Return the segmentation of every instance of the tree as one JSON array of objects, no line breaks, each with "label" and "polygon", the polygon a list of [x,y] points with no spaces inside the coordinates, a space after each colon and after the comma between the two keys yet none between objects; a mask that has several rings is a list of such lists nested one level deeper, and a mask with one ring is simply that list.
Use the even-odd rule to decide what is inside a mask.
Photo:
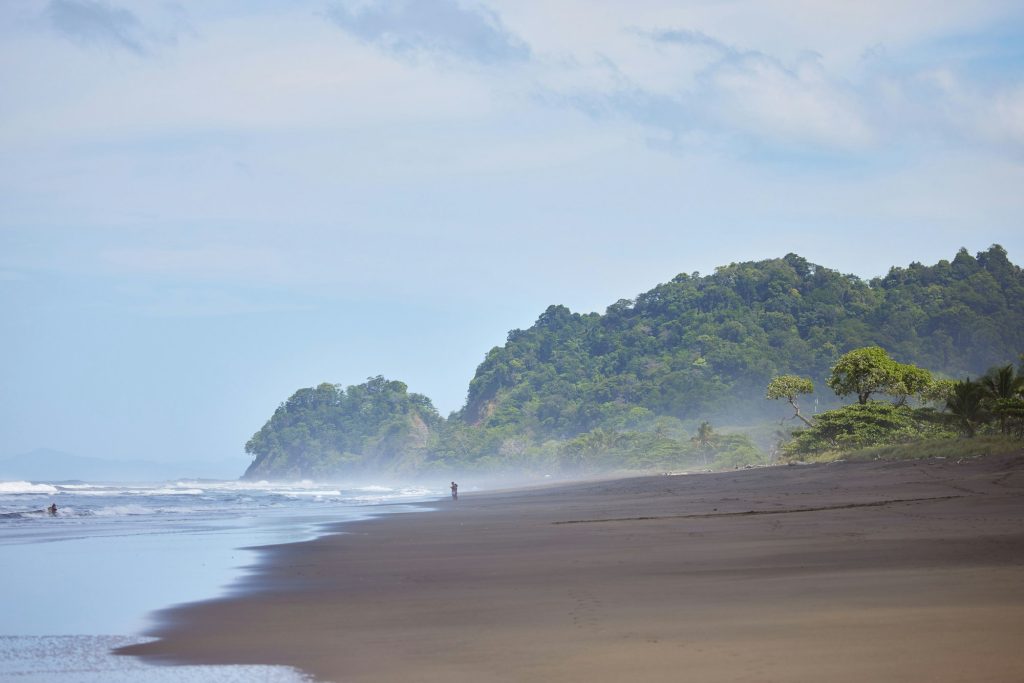
[{"label": "tree", "polygon": [[948,428],[931,418],[930,411],[921,409],[915,410],[907,406],[897,406],[885,401],[873,401],[866,404],[855,403],[816,415],[813,427],[796,432],[792,440],[783,446],[783,451],[793,457],[835,450],[845,451],[874,446],[900,443],[926,438],[939,438],[956,436]]},{"label": "tree", "polygon": [[911,364],[901,364],[892,359],[883,348],[875,346],[856,349],[842,356],[833,367],[827,383],[840,397],[852,393],[857,395],[858,403],[862,405],[867,403],[872,394],[885,393],[896,397],[895,405],[900,406],[904,405],[910,396],[918,396],[923,400],[934,380],[929,371]]},{"label": "tree", "polygon": [[624,465],[623,458],[629,445],[629,438],[613,430],[602,428],[598,428],[580,435],[571,440],[563,442],[560,449],[560,462],[563,469],[588,469],[593,470]]},{"label": "tree", "polygon": [[890,383],[885,392],[897,397],[896,405],[900,406],[905,405],[908,396],[917,396],[923,400],[934,381],[931,374],[928,370],[913,365],[896,363]]},{"label": "tree", "polygon": [[1009,399],[1016,398],[1024,389],[1024,377],[1017,374],[1012,364],[1008,364],[1004,366],[990,369],[988,373],[980,379],[980,384],[989,398],[996,399]]},{"label": "tree", "polygon": [[1012,364],[1008,364],[1004,366],[990,369],[988,373],[979,380],[990,408],[997,417],[1000,424],[1000,431],[1004,434],[1008,432],[1008,419],[1014,415],[1014,410],[1018,408],[1018,398],[1024,390],[1024,377],[1017,374]]},{"label": "tree", "polygon": [[999,420],[1001,431],[1005,434],[1013,434],[1019,437],[1024,436],[1024,399],[1018,398],[998,399],[990,403],[989,410]]},{"label": "tree", "polygon": [[702,421],[695,436],[691,438],[691,442],[695,444],[702,456],[704,464],[708,465],[708,454],[718,438],[713,429],[712,425],[707,421]]},{"label": "tree", "polygon": [[814,390],[813,383],[810,379],[794,375],[781,375],[773,378],[768,384],[766,398],[772,400],[785,397],[794,410],[794,418],[798,418],[808,426],[813,426],[813,423],[802,415],[796,397],[801,394],[811,394]]},{"label": "tree", "polygon": [[956,381],[947,379],[932,380],[934,381],[920,393],[920,400],[924,403],[937,404],[940,408],[945,407],[947,400],[951,397]]},{"label": "tree", "polygon": [[834,366],[826,383],[841,397],[852,393],[857,395],[858,401],[861,405],[866,404],[872,394],[884,391],[893,385],[898,372],[896,362],[890,358],[887,352],[879,346],[856,349],[843,355]]},{"label": "tree", "polygon": [[956,383],[953,387],[952,392],[946,403],[946,408],[961,431],[969,437],[974,437],[978,426],[988,419],[988,415],[985,409],[985,391],[981,385],[968,379]]}]

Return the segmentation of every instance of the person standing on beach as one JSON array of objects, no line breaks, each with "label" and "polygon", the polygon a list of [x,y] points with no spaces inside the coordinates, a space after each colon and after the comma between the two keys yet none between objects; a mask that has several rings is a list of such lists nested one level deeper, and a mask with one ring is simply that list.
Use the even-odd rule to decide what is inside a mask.
[{"label": "person standing on beach", "polygon": [[458,486],[456,482],[452,481],[450,486],[453,500],[458,500]]}]

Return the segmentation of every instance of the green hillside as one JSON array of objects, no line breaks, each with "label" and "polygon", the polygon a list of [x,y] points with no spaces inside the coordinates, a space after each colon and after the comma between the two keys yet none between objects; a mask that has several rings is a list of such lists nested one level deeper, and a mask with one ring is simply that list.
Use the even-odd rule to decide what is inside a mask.
[{"label": "green hillside", "polygon": [[325,383],[315,388],[300,389],[274,412],[274,416],[246,443],[246,452],[257,456],[243,476],[247,479],[277,478],[282,479],[325,478],[364,470],[402,472],[414,471],[422,467],[430,436],[442,420],[428,398],[419,394],[409,393],[405,384],[378,376],[360,385],[345,388]]},{"label": "green hillside", "polygon": [[900,362],[914,364],[951,378],[976,376],[992,366],[1014,360],[1024,346],[1024,274],[998,245],[974,256],[962,249],[953,259],[930,266],[914,263],[869,281],[813,264],[794,254],[774,260],[729,264],[706,276],[681,274],[631,300],[621,299],[602,313],[577,314],[562,306],[550,306],[530,329],[510,331],[506,344],[489,351],[470,382],[465,406],[444,421],[425,396],[407,393],[406,385],[378,377],[346,389],[328,384],[297,391],[245,446],[256,458],[245,477],[324,477],[370,470],[404,472],[482,467],[543,467],[598,464],[602,467],[668,467],[680,463],[750,463],[760,457],[747,436],[716,433],[700,420],[737,424],[780,419],[780,405],[765,400],[765,386],[774,375],[795,374],[814,380],[824,409],[841,403],[823,384],[831,367],[844,352],[864,346],[881,346]]},{"label": "green hillside", "polygon": [[869,282],[810,263],[793,253],[775,260],[732,264],[706,276],[681,274],[632,300],[619,300],[602,314],[574,314],[563,306],[550,306],[530,329],[510,331],[506,345],[491,349],[470,383],[466,407],[455,416],[468,424],[489,428],[508,425],[535,438],[566,438],[600,427],[624,430],[660,414],[683,419],[760,414],[774,409],[763,400],[765,386],[773,375],[788,373],[810,376],[820,388],[831,366],[843,352],[862,346],[880,345],[899,361],[919,365],[951,377],[979,374],[992,365],[1015,358],[1024,345],[1024,276],[998,245],[973,257],[962,249],[953,260],[927,266],[916,263]]}]

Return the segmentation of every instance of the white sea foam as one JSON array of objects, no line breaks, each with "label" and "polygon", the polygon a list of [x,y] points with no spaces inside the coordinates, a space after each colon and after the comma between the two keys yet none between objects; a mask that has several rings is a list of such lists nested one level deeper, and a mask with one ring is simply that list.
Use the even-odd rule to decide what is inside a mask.
[{"label": "white sea foam", "polygon": [[58,636],[0,636],[0,679],[31,683],[135,683],[139,681],[150,683],[249,683],[256,680],[265,683],[302,683],[312,680],[299,671],[283,666],[248,665],[216,666],[178,666],[168,667],[151,664],[137,658],[116,655],[111,652],[115,648],[149,640],[126,636],[78,635]]},{"label": "white sea foam", "polygon": [[338,497],[342,495],[340,490],[304,490],[300,489],[296,490],[289,490],[275,490],[270,492],[278,495],[291,496],[311,496],[315,497],[332,496]]},{"label": "white sea foam", "polygon": [[207,492],[201,488],[186,488],[174,486],[124,486],[84,487],[72,488],[62,485],[58,485],[59,492],[70,495],[81,496],[176,496],[202,495]]},{"label": "white sea foam", "polygon": [[407,496],[415,496],[419,497],[428,496],[432,494],[431,490],[426,488],[418,487],[414,487],[410,488],[404,488],[399,491],[400,495]]},{"label": "white sea foam", "polygon": [[[0,529],[18,533],[0,534],[0,546],[26,538],[80,537],[84,534],[130,534],[183,523],[203,525],[216,518],[218,524],[239,525],[260,516],[308,515],[315,519],[340,508],[438,495],[426,489],[368,484],[348,487],[341,483],[219,481],[187,479],[148,484],[66,483],[0,482]],[[59,508],[56,517],[43,513],[52,501]]]},{"label": "white sea foam", "polygon": [[39,484],[23,481],[10,481],[6,482],[0,482],[0,494],[53,494],[58,493],[58,489],[52,485],[46,484]]},{"label": "white sea foam", "polygon": [[124,505],[109,506],[96,509],[91,513],[97,516],[105,517],[116,516],[124,516],[147,515],[159,513],[160,509],[137,504],[128,504]]},{"label": "white sea foam", "polygon": [[138,495],[150,495],[154,496],[161,495],[200,495],[206,492],[202,489],[194,488],[190,489],[178,488],[159,488],[161,489],[142,490],[135,492]]}]

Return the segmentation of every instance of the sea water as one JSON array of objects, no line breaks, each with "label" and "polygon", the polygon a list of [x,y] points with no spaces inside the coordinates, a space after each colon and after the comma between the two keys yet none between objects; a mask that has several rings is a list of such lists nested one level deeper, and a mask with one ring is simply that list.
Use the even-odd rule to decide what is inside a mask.
[{"label": "sea water", "polygon": [[[218,481],[198,480],[129,485],[57,482],[0,482],[0,680],[65,683],[152,681],[260,681],[287,683],[304,680],[300,672],[284,667],[252,666],[152,666],[137,659],[109,654],[111,649],[142,640],[155,610],[184,602],[206,599],[230,593],[257,559],[253,547],[312,539],[327,532],[327,525],[395,511],[412,510],[441,494],[426,488],[373,486],[345,487],[336,484]],[[51,503],[57,505],[56,516],[46,512]]]}]

